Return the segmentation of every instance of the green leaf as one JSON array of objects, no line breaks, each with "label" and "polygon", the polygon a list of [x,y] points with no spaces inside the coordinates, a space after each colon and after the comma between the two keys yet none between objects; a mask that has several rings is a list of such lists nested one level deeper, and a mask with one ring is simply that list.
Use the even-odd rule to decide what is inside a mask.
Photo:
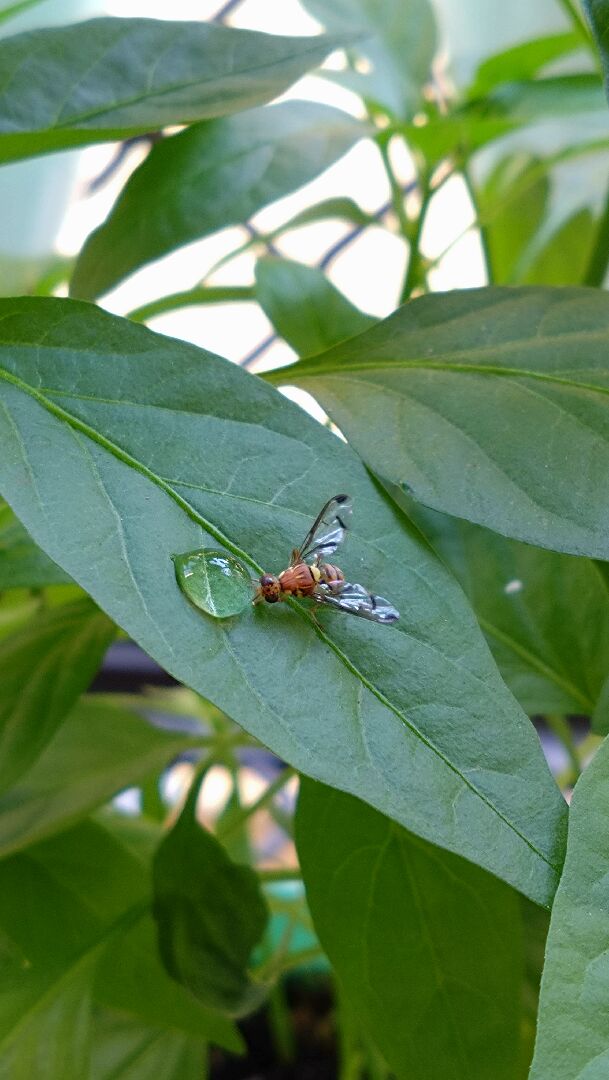
[{"label": "green leaf", "polygon": [[565,128],[564,121],[566,117],[583,117],[600,111],[604,105],[601,85],[596,75],[586,73],[551,77],[535,80],[514,81],[497,86],[482,98],[467,102],[444,115],[431,111],[428,123],[405,126],[404,131],[411,144],[419,148],[432,163],[455,151],[466,157],[490,142],[528,125],[553,121]]},{"label": "green leaf", "polygon": [[[0,1077],[38,1076],[40,1063],[50,1080],[88,1076],[87,1063],[91,1032],[90,1004],[98,996],[97,969],[108,946],[121,942],[121,962],[114,974],[119,988],[130,979],[134,996],[126,1001],[119,997],[121,1011],[139,1017],[142,997],[159,998],[167,1007],[167,1025],[179,1030],[192,1030],[195,1015],[198,1035],[237,1051],[241,1044],[232,1024],[206,1011],[167,978],[153,949],[142,957],[133,949],[131,933],[138,932],[149,902],[148,867],[133,856],[107,828],[89,822],[2,861],[2,888],[0,892],[0,947],[3,951],[3,973],[0,982]],[[105,986],[102,1001],[109,995]]]},{"label": "green leaf", "polygon": [[538,1031],[530,1080],[604,1080],[609,1066],[609,1034],[607,1024],[607,986],[609,979],[609,954],[607,950],[607,929],[609,918],[609,899],[607,885],[609,870],[609,836],[606,825],[609,808],[609,743],[606,739],[574,788],[571,806],[566,861],[552,912],[541,991]]},{"label": "green leaf", "polygon": [[522,283],[561,286],[576,285],[584,280],[597,234],[598,224],[589,208],[583,208],[564,221],[535,253],[521,278]]},{"label": "green leaf", "polygon": [[[282,758],[309,775],[354,793],[417,833],[488,867],[542,904],[550,901],[561,864],[565,805],[547,769],[533,729],[501,681],[472,614],[454,580],[380,492],[353,451],[264,382],[226,361],[75,301],[31,298],[0,302],[0,489],[36,540],[108,611],[116,622],[178,680],[194,688]],[[172,553],[218,544],[257,572],[281,570],[322,504],[339,490],[355,497],[355,524],[341,561],[345,572],[394,601],[403,616],[393,629],[326,611],[323,630],[312,624],[304,604],[262,605],[229,622],[202,618],[176,586]]]},{"label": "green leaf", "polygon": [[35,763],[21,781],[0,797],[0,856],[15,851],[67,827],[109,799],[124,787],[137,783],[170,762],[174,756],[197,744],[196,738],[158,728],[132,711],[116,706],[112,701],[93,695],[82,699],[65,719]]},{"label": "green leaf", "polygon": [[107,1009],[96,1012],[93,1038],[91,1068],[88,1080],[202,1080],[205,1055],[205,1045],[201,1040],[177,1031],[147,1026],[114,1010]]},{"label": "green leaf", "polygon": [[469,95],[473,98],[479,98],[487,94],[501,83],[528,80],[537,75],[546,66],[583,46],[582,33],[571,31],[528,40],[503,50],[485,59],[478,68]]},{"label": "green leaf", "polygon": [[154,131],[172,125],[221,116],[260,105],[276,97],[310,69],[319,65],[329,53],[350,38],[276,36],[200,22],[175,22],[146,19],[100,18],[81,23],[25,32],[0,41],[0,160],[7,161],[42,153]]},{"label": "green leaf", "polygon": [[268,380],[280,384],[295,384],[312,393],[374,472],[408,489],[417,500],[436,509],[485,525],[503,534],[551,549],[609,559],[609,414],[604,403],[609,389],[609,297],[598,289],[486,288],[425,296],[407,304],[371,330],[320,355],[268,374]]},{"label": "green leaf", "polygon": [[157,144],[130,178],[107,220],[90,236],[78,258],[71,284],[72,295],[91,299],[105,292],[129,273],[184,244],[203,237],[225,226],[244,223],[258,210],[313,179],[369,132],[369,126],[330,106],[307,102],[291,101],[232,117],[198,124]]},{"label": "green leaf", "polygon": [[309,904],[318,935],[334,967],[344,993],[354,1007],[360,1022],[380,1049],[397,1078],[433,1080],[513,1080],[518,1053],[519,997],[523,966],[521,922],[518,894],[479,869],[418,839],[352,797],[306,780],[302,785],[296,822],[296,840]]},{"label": "green leaf", "polygon": [[200,783],[195,782],[178,821],[160,844],[153,865],[154,905],[161,955],[169,973],[207,1006],[229,1016],[237,1016],[254,1011],[268,993],[268,987],[252,979],[250,972],[252,952],[262,938],[269,915],[256,874],[250,867],[234,863],[218,840],[198,823],[195,814]]},{"label": "green leaf", "polygon": [[22,587],[31,588],[38,588],[53,584],[69,583],[71,579],[36,546],[27,532],[17,520],[8,506],[0,501],[0,590]]},{"label": "green leaf", "polygon": [[609,46],[608,42],[609,24],[609,0],[582,0],[584,9],[591,27],[601,58],[606,92],[609,96]]},{"label": "green leaf", "polygon": [[196,607],[217,618],[224,618],[240,614],[252,601],[253,594],[251,577],[241,562],[228,554],[217,549],[204,549],[173,556],[176,573],[176,578],[183,592]]},{"label": "green leaf", "polygon": [[15,0],[15,2],[9,3],[3,6],[0,10],[0,24],[13,18],[40,4],[45,0]]},{"label": "green leaf", "polygon": [[361,312],[335,288],[320,270],[280,258],[266,257],[257,261],[256,268],[256,291],[258,300],[265,313],[280,335],[302,356],[312,355],[325,349],[374,325],[377,320]]},{"label": "green leaf", "polygon": [[87,599],[51,609],[38,615],[16,633],[0,641],[0,682],[2,689],[0,700],[0,790],[4,790],[15,782],[38,756],[53,736],[58,726],[96,674],[106,650],[116,632],[112,623]]},{"label": "green leaf", "polygon": [[[587,559],[559,554],[508,539],[479,526],[426,509],[408,499],[406,509],[432,545],[454,571],[471,602],[503,678],[528,714],[579,713],[593,715],[609,672],[609,585],[602,564]],[[607,707],[598,716],[598,724],[609,723]]]},{"label": "green leaf", "polygon": [[331,5],[324,0],[304,0],[304,7],[328,29],[339,33],[356,28],[364,33],[364,37],[356,52],[366,59],[369,70],[361,71],[361,63],[344,72],[332,72],[331,76],[366,99],[404,119],[409,119],[417,110],[422,97],[422,88],[429,78],[431,66],[437,46],[437,34],[433,8],[428,0],[335,0]]},{"label": "green leaf", "polygon": [[550,193],[549,175],[540,168],[540,159],[519,151],[499,160],[478,192],[478,210],[481,221],[489,220],[484,229],[490,279],[497,285],[511,284],[521,280],[521,266],[526,260],[527,251],[544,220]]}]

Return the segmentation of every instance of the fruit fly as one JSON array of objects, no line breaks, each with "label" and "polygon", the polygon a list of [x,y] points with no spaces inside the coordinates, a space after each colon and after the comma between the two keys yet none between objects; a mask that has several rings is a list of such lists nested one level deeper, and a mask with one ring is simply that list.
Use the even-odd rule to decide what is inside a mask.
[{"label": "fruit fly", "polygon": [[306,597],[318,603],[379,623],[393,623],[399,619],[399,611],[385,599],[370,592],[361,585],[347,582],[342,571],[336,566],[324,561],[333,555],[343,540],[349,527],[352,510],[352,499],[347,495],[339,494],[325,504],[300,547],[293,549],[289,566],[278,575],[264,574],[260,577],[254,603],[262,602],[275,603],[290,597]]}]

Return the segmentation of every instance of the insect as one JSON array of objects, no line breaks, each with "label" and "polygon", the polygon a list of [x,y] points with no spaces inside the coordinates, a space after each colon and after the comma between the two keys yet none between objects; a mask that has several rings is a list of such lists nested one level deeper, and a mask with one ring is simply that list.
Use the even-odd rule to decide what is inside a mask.
[{"label": "insect", "polygon": [[393,623],[399,619],[399,612],[389,601],[368,591],[364,586],[347,582],[342,571],[335,565],[325,562],[326,558],[332,556],[342,542],[348,529],[352,512],[352,500],[348,495],[339,494],[326,503],[315,520],[301,547],[293,549],[289,566],[278,575],[264,574],[260,577],[254,603],[262,602],[275,603],[290,597],[306,597],[318,603],[379,623]]}]

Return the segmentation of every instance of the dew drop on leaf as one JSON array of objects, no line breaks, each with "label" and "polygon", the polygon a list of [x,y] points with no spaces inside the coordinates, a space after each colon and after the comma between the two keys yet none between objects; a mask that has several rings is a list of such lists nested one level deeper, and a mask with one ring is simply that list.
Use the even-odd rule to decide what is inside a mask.
[{"label": "dew drop on leaf", "polygon": [[239,614],[250,604],[253,596],[250,574],[240,561],[234,557],[222,551],[214,549],[200,549],[195,551],[173,556],[177,580],[180,587],[189,600],[198,608],[217,618],[225,618]]}]

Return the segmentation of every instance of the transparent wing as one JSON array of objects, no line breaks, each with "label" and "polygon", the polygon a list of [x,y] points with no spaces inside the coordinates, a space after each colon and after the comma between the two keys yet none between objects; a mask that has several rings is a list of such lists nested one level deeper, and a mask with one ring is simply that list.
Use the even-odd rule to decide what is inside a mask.
[{"label": "transparent wing", "polygon": [[342,541],[349,526],[352,513],[352,501],[349,495],[339,494],[325,504],[312,526],[301,547],[295,550],[292,557],[292,566],[301,561],[325,558],[333,554]]},{"label": "transparent wing", "polygon": [[312,597],[316,602],[331,606],[345,612],[379,623],[393,623],[399,620],[399,613],[395,607],[384,598],[369,592],[366,588],[359,584],[344,582],[339,589],[322,584],[317,585]]}]

